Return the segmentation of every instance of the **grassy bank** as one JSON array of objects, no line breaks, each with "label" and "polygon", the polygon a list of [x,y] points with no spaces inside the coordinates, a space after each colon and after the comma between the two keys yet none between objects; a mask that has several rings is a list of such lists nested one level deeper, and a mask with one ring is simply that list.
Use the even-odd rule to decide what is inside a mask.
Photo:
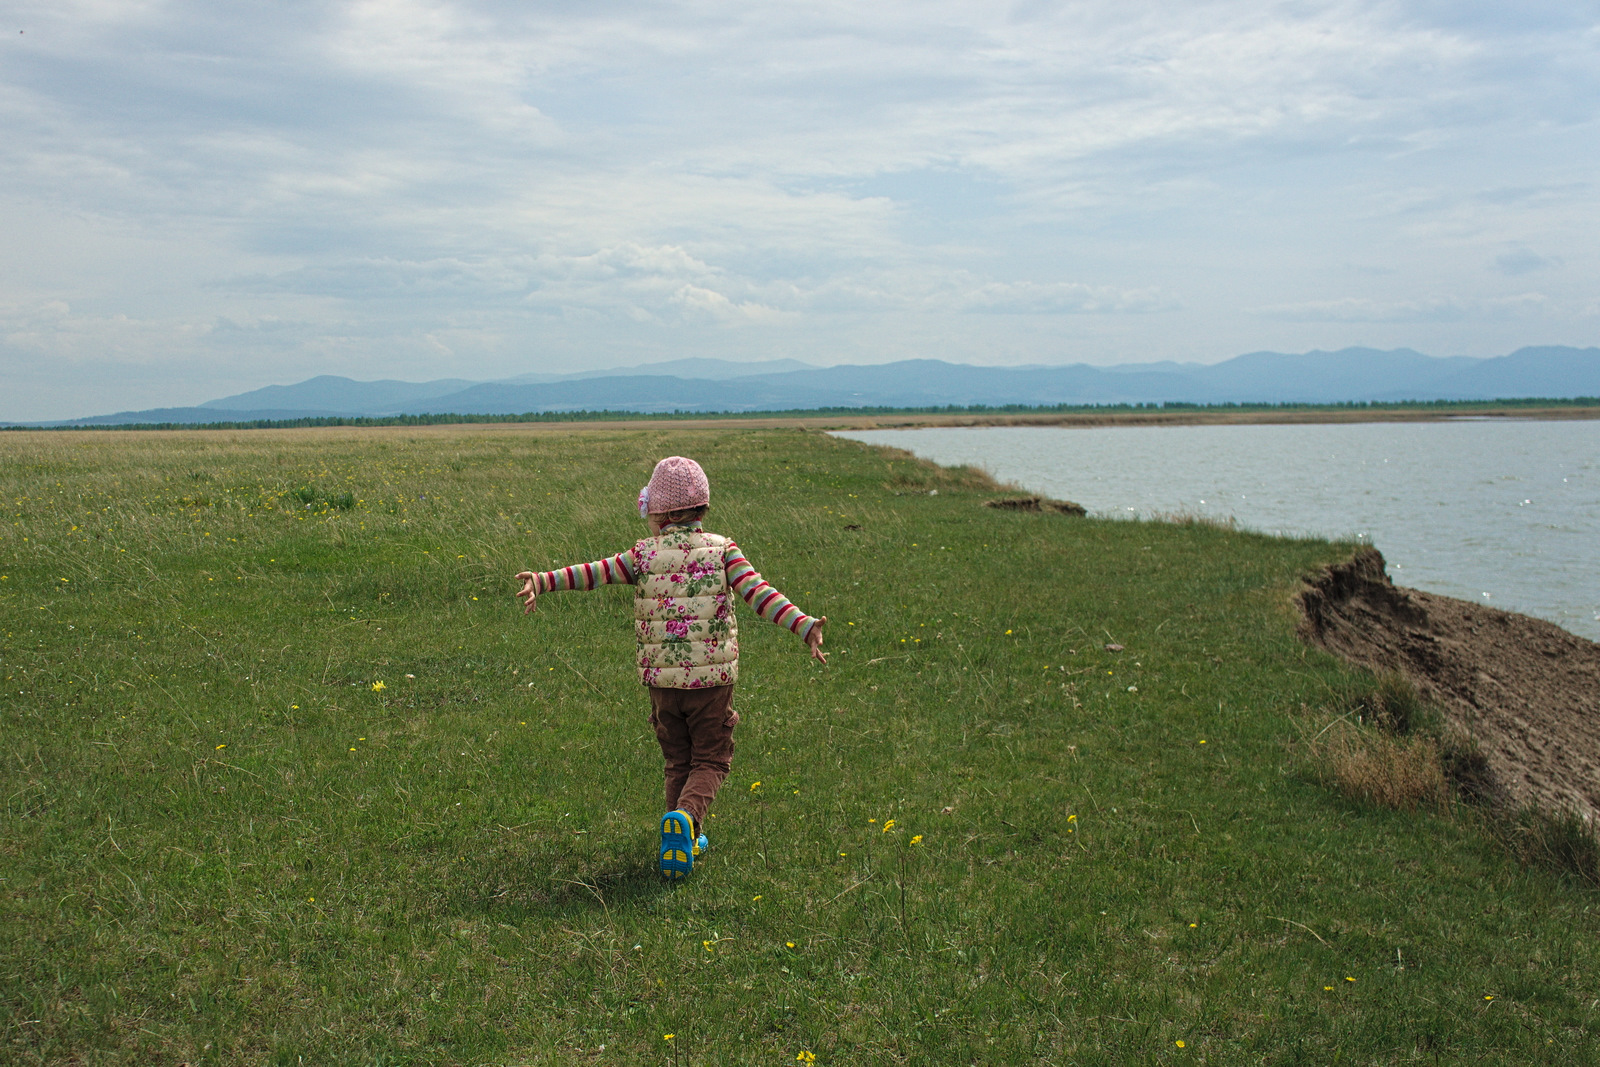
[{"label": "grassy bank", "polygon": [[[0,486],[10,513],[0,536],[1,923],[2,1061],[20,1063],[796,1063],[1006,1063],[1595,1062],[1600,897],[1557,874],[1518,868],[1468,817],[1352,805],[1317,783],[1294,742],[1305,720],[1352,699],[1371,683],[1294,640],[1297,577],[1348,549],[1203,526],[1080,520],[982,509],[983,480],[803,432],[662,428],[563,434],[512,427],[147,434],[13,434],[0,437]],[[688,885],[665,889],[652,872],[660,761],[631,669],[630,589],[552,596],[527,620],[510,597],[517,568],[597,559],[641,535],[631,502],[658,455],[694,454],[714,480],[713,528],[735,535],[758,568],[808,610],[829,615],[830,667],[815,669],[793,637],[743,615],[740,750],[710,826],[714,848]]]}]

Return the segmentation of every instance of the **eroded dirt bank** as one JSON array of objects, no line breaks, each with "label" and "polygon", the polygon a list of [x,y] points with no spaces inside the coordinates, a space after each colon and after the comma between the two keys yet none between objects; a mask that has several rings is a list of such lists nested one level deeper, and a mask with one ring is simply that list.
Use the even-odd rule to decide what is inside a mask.
[{"label": "eroded dirt bank", "polygon": [[1372,670],[1395,670],[1407,677],[1424,697],[1442,709],[1451,727],[1473,737],[1486,760],[1499,799],[1514,804],[1532,804],[1550,812],[1568,808],[1591,819],[1600,818],[1600,646],[1541,620],[1391,584],[1379,551],[1365,547],[1349,561],[1314,576],[1299,598],[1304,617],[1302,636],[1310,643]]}]

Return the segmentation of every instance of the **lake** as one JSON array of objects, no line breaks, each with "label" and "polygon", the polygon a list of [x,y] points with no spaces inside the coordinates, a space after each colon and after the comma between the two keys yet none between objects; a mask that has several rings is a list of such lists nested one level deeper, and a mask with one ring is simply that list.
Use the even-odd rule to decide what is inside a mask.
[{"label": "lake", "polygon": [[1592,640],[1600,640],[1600,421],[1458,418],[1438,422],[1134,427],[984,427],[840,432],[839,437],[902,448],[941,464],[971,464],[1034,492],[1080,502],[1095,516],[1144,520],[1183,512],[1236,521],[1243,527],[1264,532],[1369,540],[1383,552],[1396,583],[1544,618]]}]

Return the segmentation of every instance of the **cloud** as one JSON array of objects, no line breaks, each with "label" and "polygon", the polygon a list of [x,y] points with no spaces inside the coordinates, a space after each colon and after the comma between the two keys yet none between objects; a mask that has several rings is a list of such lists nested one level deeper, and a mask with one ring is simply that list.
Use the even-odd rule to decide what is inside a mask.
[{"label": "cloud", "polygon": [[211,334],[213,323],[172,318],[141,319],[122,314],[100,314],[78,311],[64,301],[50,300],[38,304],[0,309],[0,344],[15,353],[24,353],[61,365],[108,360],[129,363],[157,364],[175,348],[188,351]]},{"label": "cloud", "polygon": [[1519,276],[1559,266],[1562,261],[1558,258],[1541,256],[1525,248],[1518,247],[1495,256],[1494,265],[1497,270],[1509,276]]},{"label": "cloud", "polygon": [[1542,293],[1525,293],[1466,302],[1454,297],[1437,297],[1408,301],[1381,301],[1364,298],[1346,298],[1279,305],[1254,309],[1253,313],[1263,318],[1292,322],[1321,323],[1449,323],[1524,315],[1548,311],[1551,301]]},{"label": "cloud", "polygon": [[[93,160],[125,173],[146,194],[182,188],[227,201],[245,192],[249,207],[280,208],[457,186],[477,197],[508,194],[530,163],[543,181],[574,165],[584,174],[626,172],[642,148],[659,172],[759,175],[768,181],[825,176],[862,178],[935,166],[1003,177],[1027,186],[1057,182],[1061,165],[1118,153],[1117,181],[1162,164],[1127,157],[1166,144],[1216,159],[1252,141],[1340,143],[1358,131],[1403,133],[1458,111],[1465,94],[1478,109],[1517,110],[1479,82],[1488,50],[1482,40],[1377,3],[1269,9],[1247,2],[1170,4],[1140,14],[1106,3],[1083,3],[1018,18],[982,3],[945,3],[932,18],[920,5],[886,4],[870,10],[718,4],[584,7],[410,0],[345,3],[262,24],[246,9],[218,9],[191,1],[112,15],[91,7],[72,19],[34,9],[50,43],[13,85],[59,170],[79,158],[81,179],[94,183]],[[135,105],[107,113],[96,85],[133,89]],[[92,65],[100,77],[74,85],[67,68]],[[1439,93],[1439,77],[1455,80],[1453,93]],[[1552,33],[1530,47],[1550,52]]]},{"label": "cloud", "polygon": [[993,281],[963,271],[917,270],[870,270],[839,274],[819,284],[791,279],[764,279],[710,263],[679,246],[625,243],[582,254],[515,255],[469,260],[453,257],[425,260],[361,259],[324,263],[275,274],[242,275],[219,283],[219,288],[242,293],[278,293],[364,303],[393,302],[399,315],[425,315],[440,307],[483,311],[532,308],[568,315],[580,311],[641,321],[671,321],[681,317],[705,323],[793,325],[807,315],[886,310],[1041,315],[1074,314],[1137,314],[1178,309],[1178,301],[1156,289],[1129,289],[1072,282]]},{"label": "cloud", "polygon": [[1518,294],[1489,298],[1481,302],[1480,309],[1486,317],[1507,318],[1548,314],[1552,309],[1552,302],[1548,296],[1539,292],[1527,292]]},{"label": "cloud", "polygon": [[729,324],[793,322],[796,314],[752,300],[753,281],[709,264],[676,245],[644,245],[631,242],[578,255],[543,254],[529,261],[524,302],[525,306],[558,310],[565,315],[577,310],[622,316],[636,322],[688,321]]},{"label": "cloud", "polygon": [[1075,283],[989,282],[963,293],[957,304],[964,310],[991,313],[1024,314],[1123,314],[1173,310],[1180,306],[1177,301],[1154,289],[1126,290]]},{"label": "cloud", "polygon": [[736,303],[723,294],[710,289],[687,284],[680,287],[673,295],[673,301],[690,313],[695,313],[721,322],[749,322],[773,324],[798,321],[799,316],[792,312],[787,312],[751,301]]},{"label": "cloud", "polygon": [[1431,298],[1423,300],[1391,302],[1377,301],[1365,298],[1343,298],[1333,300],[1311,301],[1258,308],[1254,313],[1264,318],[1293,322],[1396,323],[1433,323],[1458,321],[1466,317],[1467,311],[1454,298]]}]

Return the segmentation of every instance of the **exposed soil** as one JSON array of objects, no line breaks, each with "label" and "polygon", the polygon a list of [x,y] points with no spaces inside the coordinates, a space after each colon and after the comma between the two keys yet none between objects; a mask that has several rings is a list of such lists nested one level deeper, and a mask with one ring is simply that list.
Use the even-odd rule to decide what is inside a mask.
[{"label": "exposed soil", "polygon": [[1036,495],[1029,496],[993,499],[984,502],[984,506],[995,509],[1034,512],[1047,512],[1078,517],[1085,517],[1088,513],[1083,506],[1074,502],[1047,498]]},{"label": "exposed soil", "polygon": [[1547,622],[1457,599],[1392,585],[1379,551],[1364,547],[1349,561],[1316,574],[1298,598],[1304,615],[1301,633],[1308,642],[1374,671],[1397,671],[1446,716],[1448,729],[1470,736],[1488,765],[1487,793],[1502,803],[1534,806],[1549,812],[1572,811],[1591,820],[1600,817],[1600,646]]}]

